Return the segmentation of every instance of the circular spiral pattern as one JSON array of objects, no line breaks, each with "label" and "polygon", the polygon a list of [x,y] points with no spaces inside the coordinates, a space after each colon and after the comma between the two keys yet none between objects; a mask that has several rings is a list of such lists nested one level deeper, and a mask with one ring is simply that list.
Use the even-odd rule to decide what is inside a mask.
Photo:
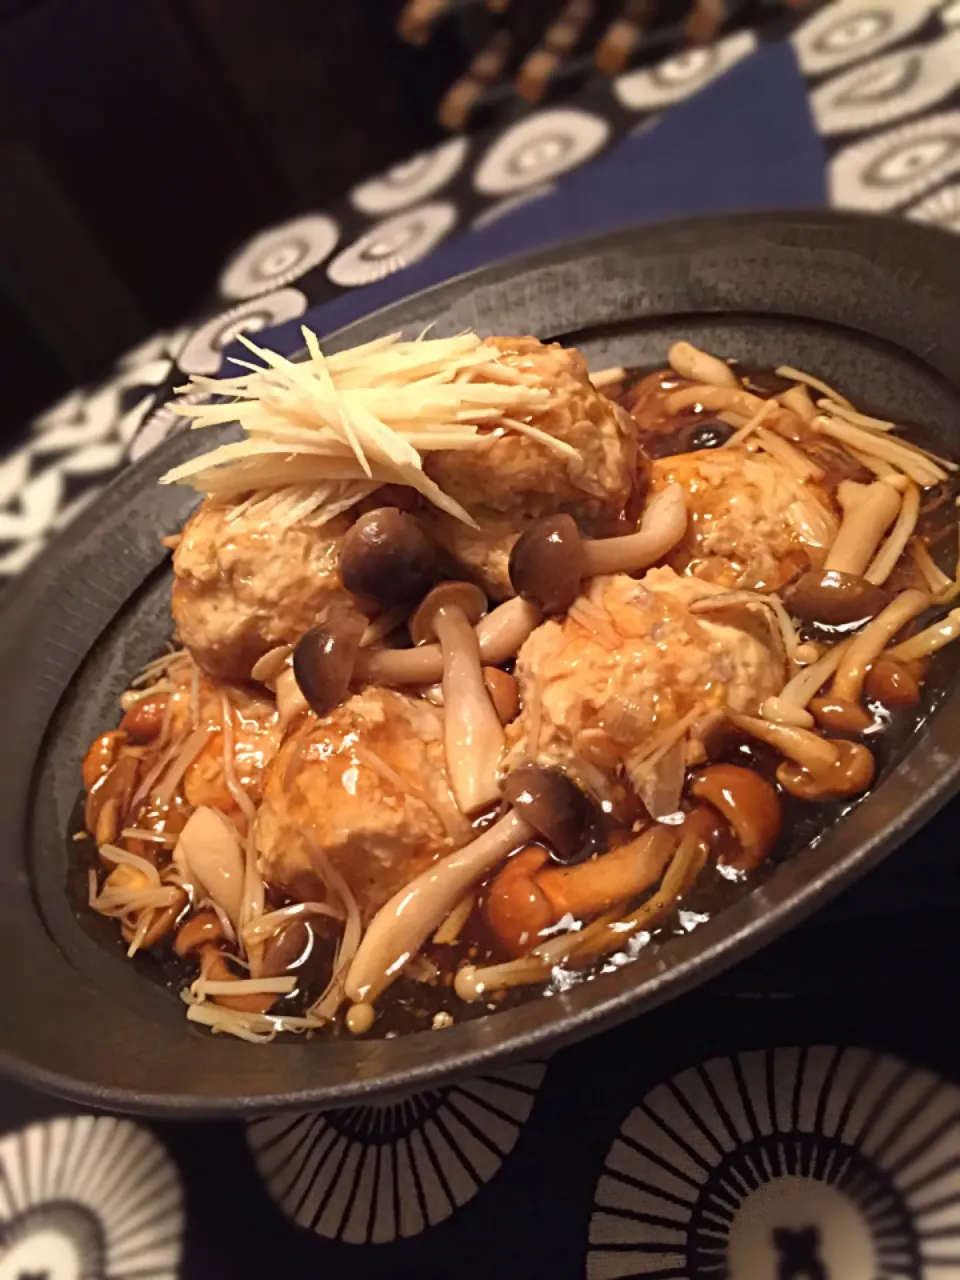
[{"label": "circular spiral pattern", "polygon": [[351,201],[361,212],[373,216],[379,216],[396,211],[416,202],[426,200],[449,182],[461,168],[469,149],[468,141],[461,136],[449,140],[432,150],[420,153],[354,188],[350,196]]},{"label": "circular spiral pattern", "polygon": [[178,1175],[166,1152],[147,1130],[127,1120],[81,1115],[37,1123],[0,1141],[0,1276],[14,1278],[37,1277],[52,1280],[175,1280],[181,1255],[183,1227],[182,1194]]},{"label": "circular spiral pattern", "polygon": [[180,352],[177,363],[184,372],[198,374],[215,374],[219,370],[223,349],[241,333],[253,333],[270,326],[288,321],[303,315],[307,308],[307,298],[301,291],[291,288],[285,288],[235,307],[208,320],[193,333]]},{"label": "circular spiral pattern", "polygon": [[745,30],[728,37],[711,46],[688,49],[649,68],[638,69],[619,76],[614,83],[614,93],[627,110],[639,112],[660,110],[687,97],[733,66],[756,48],[758,39],[753,31]]},{"label": "circular spiral pattern", "polygon": [[814,1047],[751,1052],[713,1060],[683,1072],[650,1091],[628,1117],[610,1151],[597,1190],[591,1224],[587,1274],[593,1280],[627,1276],[751,1279],[786,1275],[801,1280],[874,1280],[882,1275],[905,1280],[948,1280],[960,1254],[960,1194],[952,1172],[960,1155],[960,1090],[932,1073],[867,1050]]},{"label": "circular spiral pattern", "polygon": [[340,252],[330,263],[327,270],[328,277],[336,285],[347,288],[373,283],[423,258],[452,230],[457,220],[457,211],[451,203],[434,202],[420,205],[377,223],[352,244]]},{"label": "circular spiral pattern", "polygon": [[509,196],[529,187],[548,181],[577,167],[598,153],[607,142],[611,128],[604,118],[578,108],[564,107],[538,111],[508,128],[494,141],[478,163],[474,176],[474,186],[484,195]]},{"label": "circular spiral pattern", "polygon": [[322,1236],[352,1244],[384,1243],[417,1234],[447,1218],[493,1178],[529,1116],[546,1068],[541,1064],[529,1064],[455,1086],[413,1095],[393,1104],[350,1108],[336,1112],[281,1115],[251,1122],[246,1131],[256,1164],[272,1198],[297,1224]]},{"label": "circular spiral pattern", "polygon": [[268,229],[249,240],[224,268],[219,280],[220,292],[227,298],[246,299],[260,295],[294,281],[325,260],[336,246],[339,236],[338,224],[328,215],[315,213],[299,217]]}]

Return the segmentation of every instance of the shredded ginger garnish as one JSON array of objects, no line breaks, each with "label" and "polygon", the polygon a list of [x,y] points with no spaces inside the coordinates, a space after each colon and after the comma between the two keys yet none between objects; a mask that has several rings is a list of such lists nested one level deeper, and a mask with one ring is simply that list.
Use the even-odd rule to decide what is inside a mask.
[{"label": "shredded ginger garnish", "polygon": [[[482,445],[492,429],[534,433],[522,419],[548,407],[553,392],[533,373],[502,364],[500,351],[471,332],[453,338],[404,341],[396,334],[326,357],[314,332],[303,328],[308,358],[295,363],[240,336],[262,365],[234,360],[248,372],[229,379],[195,376],[179,393],[211,392],[230,399],[228,403],[177,403],[177,409],[199,427],[238,422],[247,438],[221,446],[167,472],[160,483],[184,482],[224,503],[242,501],[246,512],[255,507],[281,525],[307,520],[320,525],[360,502],[382,483],[400,483],[416,489],[431,503],[471,526],[474,519],[423,472],[423,455],[434,449],[471,449]],[[537,431],[545,446],[567,458],[572,451],[564,442]],[[509,370],[512,377],[500,380],[498,370]]]}]

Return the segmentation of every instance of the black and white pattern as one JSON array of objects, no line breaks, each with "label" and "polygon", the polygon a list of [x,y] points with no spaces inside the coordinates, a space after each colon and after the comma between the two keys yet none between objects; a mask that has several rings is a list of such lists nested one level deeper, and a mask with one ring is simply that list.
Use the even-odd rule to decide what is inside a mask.
[{"label": "black and white pattern", "polygon": [[214,375],[220,367],[223,349],[241,333],[251,334],[267,327],[297,318],[305,312],[308,304],[306,296],[298,289],[286,287],[238,305],[206,321],[192,333],[183,348],[178,359],[178,365],[185,373]]},{"label": "black and white pattern", "polygon": [[430,151],[423,152],[354,188],[350,195],[351,203],[364,214],[377,217],[394,212],[434,195],[454,177],[463,165],[469,150],[468,140],[464,137],[455,137]]},{"label": "black and white pattern", "polygon": [[650,68],[640,69],[620,75],[614,82],[614,90],[622,105],[630,111],[659,111],[684,99],[733,66],[757,47],[758,40],[754,31],[746,30],[726,37],[712,47],[688,49]]},{"label": "black and white pattern", "polygon": [[548,181],[581,165],[601,151],[610,136],[610,126],[602,116],[575,107],[558,107],[535,112],[507,128],[489,147],[478,162],[473,179],[476,190],[485,195],[500,197],[512,195],[534,185]]},{"label": "black and white pattern", "polygon": [[834,0],[801,24],[792,39],[802,69],[809,75],[817,75],[838,70],[860,60],[876,55],[917,32],[938,8],[938,0]]},{"label": "black and white pattern", "polygon": [[148,1130],[129,1121],[106,1117],[78,1116],[43,1121],[0,1140],[0,1276],[5,1280],[176,1280],[182,1250],[183,1220],[182,1195],[179,1176],[164,1148]]},{"label": "black and white pattern", "polygon": [[449,1088],[412,1095],[393,1104],[351,1108],[337,1112],[284,1115],[255,1121],[248,1126],[248,1141],[271,1196],[298,1225],[321,1236],[351,1244],[381,1244],[416,1235],[448,1218],[494,1177],[529,1116],[546,1069],[542,1064],[530,1064]]},{"label": "black and white pattern", "polygon": [[299,278],[326,259],[335,247],[339,238],[339,228],[334,219],[325,214],[308,214],[264,231],[245,244],[228,263],[221,274],[219,282],[220,291],[225,298],[246,299],[272,291]]},{"label": "black and white pattern", "polygon": [[336,255],[327,268],[328,277],[337,286],[348,288],[369,284],[419,260],[439,244],[457,224],[457,210],[451,202],[436,201],[419,205],[377,223],[356,241]]},{"label": "black and white pattern", "polygon": [[868,1050],[815,1047],[759,1051],[713,1060],[683,1072],[650,1091],[628,1117],[609,1152],[590,1223],[589,1280],[634,1276],[754,1280],[758,1277],[792,1277],[796,1280],[933,1280],[955,1276],[960,1265],[960,1190],[953,1172],[960,1161],[960,1090],[937,1076]]},{"label": "black and white pattern", "polygon": [[945,230],[960,234],[960,183],[954,182],[947,185],[906,210],[906,216],[914,220],[934,224]]},{"label": "black and white pattern", "polygon": [[818,128],[823,134],[837,134],[883,126],[933,108],[960,86],[960,31],[950,31],[941,38],[926,45],[909,46],[877,57],[839,74],[814,89],[810,97],[811,109]]},{"label": "black and white pattern", "polygon": [[830,163],[829,179],[832,198],[840,206],[878,213],[888,213],[908,204],[946,179],[960,172],[960,109],[935,114],[881,133],[873,134],[839,152]]}]

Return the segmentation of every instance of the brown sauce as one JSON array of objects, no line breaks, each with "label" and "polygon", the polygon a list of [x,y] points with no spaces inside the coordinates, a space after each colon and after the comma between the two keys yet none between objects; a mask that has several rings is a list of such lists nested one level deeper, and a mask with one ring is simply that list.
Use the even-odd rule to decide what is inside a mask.
[{"label": "brown sauce", "polygon": [[[615,954],[583,971],[564,969],[549,982],[499,991],[470,1005],[453,994],[454,975],[463,964],[497,964],[508,957],[485,920],[483,905],[492,876],[478,888],[478,908],[473,911],[455,945],[428,944],[377,1004],[377,1021],[370,1035],[387,1037],[473,1018],[563,989],[620,967],[625,954]],[[627,956],[690,932],[758,886],[782,862],[811,847],[863,798],[811,805],[782,792],[784,831],[771,856],[750,876],[734,876],[711,861],[676,906],[649,935],[641,934],[627,946]],[[670,416],[665,401],[684,381],[663,370],[635,374],[609,393],[636,419],[639,445],[647,459],[663,459],[722,444],[735,430],[701,406]],[[918,706],[891,710],[869,699],[864,703],[873,721],[863,738],[875,755],[879,777],[895,764],[934,707],[956,663],[949,650],[936,656]],[[277,1000],[271,1014],[303,1014],[327,984],[336,946],[336,931],[322,918],[301,925],[306,943],[296,969],[298,990]],[[956,483],[925,491],[916,532],[935,562],[950,578],[956,571]],[[88,874],[92,868],[103,882],[94,841],[90,837],[69,841],[69,892],[79,920],[97,942],[123,956],[125,948],[115,921],[96,916],[87,906]],[[795,441],[824,469],[822,487],[831,496],[843,480],[869,482],[874,475],[829,440],[806,438],[801,423]],[[171,937],[133,960],[148,978],[181,992],[196,977],[197,963],[175,956]],[[710,760],[744,765],[773,782],[779,757],[768,748],[731,734],[730,742]],[[128,825],[175,836],[184,823],[184,802],[180,791],[169,805],[142,809]],[[737,369],[749,390],[764,396],[777,394],[791,384],[766,371]],[[125,846],[159,867],[169,864],[170,844],[128,840]],[[888,583],[893,591],[923,582],[914,561],[904,556]],[[802,639],[829,644],[844,636],[844,629],[805,623],[797,627]],[[267,909],[280,908],[292,899],[270,889]],[[680,571],[690,566],[691,556],[672,554],[667,561]],[[82,806],[78,806],[74,831],[84,828]],[[341,1021],[318,1034],[343,1034]],[[798,561],[789,574],[799,574],[806,567]],[[682,808],[689,810],[693,802],[685,797]],[[923,624],[915,621],[905,634]]]}]

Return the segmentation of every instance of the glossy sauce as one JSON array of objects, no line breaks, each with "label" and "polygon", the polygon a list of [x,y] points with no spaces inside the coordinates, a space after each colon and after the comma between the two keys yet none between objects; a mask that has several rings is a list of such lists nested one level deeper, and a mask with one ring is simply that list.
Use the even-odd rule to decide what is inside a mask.
[{"label": "glossy sauce", "polygon": [[[467,1005],[453,995],[453,979],[460,965],[496,963],[507,958],[485,920],[484,907],[489,881],[478,889],[478,903],[455,946],[428,943],[399,980],[379,999],[373,1037],[394,1035],[469,1019],[546,994],[554,994],[617,968],[641,949],[690,932],[764,881],[781,862],[815,843],[859,801],[810,805],[781,792],[785,828],[773,854],[759,870],[746,877],[709,863],[680,905],[651,935],[639,932],[629,943],[626,954],[615,955],[585,971],[558,970],[548,986],[527,986],[494,993],[490,999]],[[671,373],[657,372],[633,376],[621,387],[607,392],[636,417],[640,448],[649,459],[660,459],[722,444],[735,430],[698,406],[672,417],[665,413],[665,399],[683,381]],[[950,647],[934,660],[932,676],[917,707],[890,710],[874,702],[865,702],[875,721],[864,737],[876,757],[879,776],[901,756],[956,670],[958,657]],[[303,1013],[327,985],[336,943],[336,931],[322,920],[300,925],[301,953],[293,970],[300,980],[296,993],[278,1000],[271,1013]],[[917,531],[942,569],[952,577],[955,571],[956,485],[925,493]],[[70,844],[70,891],[80,919],[98,941],[123,954],[117,923],[94,915],[87,907],[87,868],[96,865],[95,843],[89,838]],[[820,486],[831,495],[842,480],[870,481],[874,476],[828,440],[804,438],[802,428],[797,442],[825,469]],[[167,945],[135,957],[136,966],[153,979],[179,990],[196,977],[196,963],[178,959]],[[235,731],[237,744],[245,744],[235,771],[242,785],[256,788],[265,761],[264,748],[258,742],[259,720],[242,716]],[[710,760],[745,765],[772,780],[779,757],[765,747],[732,738],[728,747]],[[180,793],[169,805],[141,812],[134,825],[159,833],[177,834],[185,819],[186,805]],[[772,395],[790,385],[763,370],[745,376],[757,394]],[[810,625],[798,628],[802,639],[833,643],[843,634],[843,629]],[[641,808],[625,786],[622,810],[616,813],[624,836]],[[134,849],[160,866],[170,858],[169,847],[140,840]],[[917,571],[910,563],[899,566],[889,584],[895,591],[918,583]],[[680,572],[691,567],[691,553],[688,547],[670,555],[666,561]],[[271,889],[267,909],[283,906],[292,899]],[[340,1021],[320,1035],[344,1034]],[[791,577],[806,565],[788,566]],[[220,749],[218,740],[207,749],[216,754]],[[75,830],[83,826],[80,808]]]}]

